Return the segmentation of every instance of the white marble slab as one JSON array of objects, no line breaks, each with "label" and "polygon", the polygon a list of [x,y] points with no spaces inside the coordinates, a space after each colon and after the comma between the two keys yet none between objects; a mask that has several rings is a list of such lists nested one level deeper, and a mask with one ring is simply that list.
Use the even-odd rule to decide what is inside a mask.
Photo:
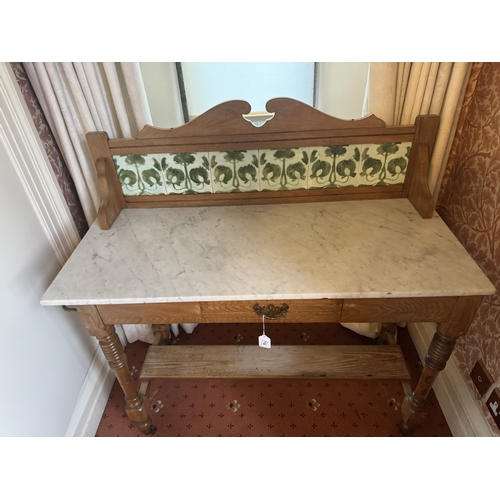
[{"label": "white marble slab", "polygon": [[493,286],[440,218],[422,219],[406,199],[282,205],[123,210],[110,230],[102,231],[95,223],[42,298],[41,305],[74,305],[238,300],[404,297],[474,295],[494,294]]}]

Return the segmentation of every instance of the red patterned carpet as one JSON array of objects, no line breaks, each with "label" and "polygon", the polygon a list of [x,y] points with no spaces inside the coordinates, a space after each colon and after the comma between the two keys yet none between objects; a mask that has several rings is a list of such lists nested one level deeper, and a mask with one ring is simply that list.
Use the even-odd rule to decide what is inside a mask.
[{"label": "red patterned carpet", "polygon": [[[384,380],[266,379],[178,379],[174,380],[156,380],[151,383],[149,394],[152,403],[151,415],[157,430],[154,437],[191,437],[198,436],[293,437],[297,436],[316,437],[376,436],[380,437],[401,436],[398,425],[401,418],[400,404],[404,396],[400,381]],[[370,345],[377,342],[343,328],[340,324],[278,324],[266,323],[266,333],[272,340],[273,345],[296,345],[303,344],[326,345]],[[175,344],[256,345],[258,336],[262,334],[262,326],[257,324],[199,324],[190,336],[182,330]],[[126,418],[124,397],[116,381],[95,436],[102,437],[133,436],[144,437]],[[433,391],[428,402],[429,416],[415,432],[416,437],[444,437],[452,435]],[[399,327],[398,342],[401,346],[412,377],[411,383],[414,388],[422,367],[407,330]],[[148,346],[140,341],[127,345],[126,353],[138,387],[138,378]]]}]

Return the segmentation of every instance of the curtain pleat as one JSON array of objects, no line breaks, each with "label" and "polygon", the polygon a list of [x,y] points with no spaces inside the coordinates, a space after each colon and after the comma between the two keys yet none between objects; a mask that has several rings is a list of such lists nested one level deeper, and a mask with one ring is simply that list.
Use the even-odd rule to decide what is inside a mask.
[{"label": "curtain pleat", "polygon": [[[84,128],[79,114],[70,95],[69,89],[60,72],[60,67],[54,63],[45,63],[45,67],[50,80],[51,87],[56,97],[62,117],[61,129],[67,131],[69,141],[65,141],[65,146],[62,152],[63,156],[67,151],[71,158],[71,161],[67,161],[70,172],[73,178],[77,177],[81,177],[80,188],[86,192],[85,200],[82,204],[90,227],[97,214],[97,210],[99,205],[100,193],[97,180],[97,175],[94,169],[88,168],[91,163],[90,155],[86,147],[85,137],[86,131]],[[44,63],[35,63],[36,67]]]},{"label": "curtain pleat", "polygon": [[432,102],[433,97],[436,92],[436,85],[437,79],[439,72],[439,63],[430,63],[424,95],[423,95],[419,111],[416,116],[419,114],[430,114],[430,110]]},{"label": "curtain pleat", "polygon": [[75,79],[74,86],[76,93],[79,87],[82,97],[86,105],[91,118],[87,121],[89,122],[88,130],[93,126],[95,126],[104,131],[104,127],[99,116],[95,101],[92,97],[92,92],[82,63],[63,63],[65,69],[68,73],[72,70],[74,71]]},{"label": "curtain pleat", "polygon": [[425,65],[421,63],[413,63],[409,77],[406,83],[406,89],[404,101],[402,103],[402,110],[401,115],[396,121],[400,123],[405,124],[414,122],[414,113],[418,113],[417,109],[419,110],[425,88],[424,86],[426,81],[427,72],[425,70]]},{"label": "curtain pleat", "polygon": [[100,77],[99,69],[96,63],[83,63],[83,67],[91,92],[91,98],[95,104],[99,118],[103,127],[100,129],[106,131],[111,138],[116,138],[116,129],[113,122],[111,111],[108,104],[108,99],[105,93],[105,90]]},{"label": "curtain pleat", "polygon": [[[391,71],[396,73],[395,103],[393,104],[394,112],[391,114],[390,121],[386,121],[387,124],[395,124],[400,122],[407,89],[408,82],[411,68],[411,63],[400,63],[394,64],[392,63],[388,64],[386,62],[382,69],[383,71],[379,72],[379,85],[384,86],[384,72]],[[377,105],[378,99],[375,93],[370,90],[370,94],[373,96],[374,106]],[[394,96],[386,96],[385,99],[389,100],[394,98]],[[382,101],[378,107],[380,108],[383,104]],[[370,67],[370,72],[372,66],[375,66],[371,64]],[[391,79],[393,78],[389,75]]]},{"label": "curtain pleat", "polygon": [[120,128],[122,137],[127,138],[132,138],[133,136],[130,125],[129,117],[127,113],[125,102],[123,96],[115,63],[104,62],[103,66],[109,86],[111,94],[115,107],[119,128]]},{"label": "curtain pleat", "polygon": [[429,114],[434,114],[441,115],[442,107],[448,88],[449,83],[452,71],[455,66],[455,63],[451,63],[437,63],[439,66],[439,70],[436,81],[434,93],[433,93],[431,105],[429,109]]},{"label": "curtain pleat", "polygon": [[440,188],[457,125],[472,66],[472,63],[454,63],[450,76],[443,102],[440,115],[441,119],[436,142],[431,159],[429,173],[429,186],[433,195],[436,204]]},{"label": "curtain pleat", "polygon": [[85,95],[84,89],[88,90],[88,82],[87,82],[84,74],[84,80],[79,80],[77,73],[76,73],[74,65],[70,63],[61,63],[61,67],[64,73],[65,79],[71,93],[72,99],[73,99],[83,125],[84,130],[91,130],[95,123],[98,126],[102,126],[95,112],[93,115]]},{"label": "curtain pleat", "polygon": [[121,68],[123,73],[127,91],[129,95],[136,124],[137,130],[141,130],[146,125],[152,123],[152,120],[142,77],[138,63],[130,63],[120,63]]}]

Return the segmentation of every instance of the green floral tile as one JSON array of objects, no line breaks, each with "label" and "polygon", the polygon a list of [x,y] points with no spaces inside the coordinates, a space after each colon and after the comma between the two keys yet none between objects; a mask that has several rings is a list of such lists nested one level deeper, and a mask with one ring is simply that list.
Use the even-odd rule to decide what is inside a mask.
[{"label": "green floral tile", "polygon": [[133,154],[131,155],[119,155],[113,157],[114,162],[124,195],[128,196],[151,195],[166,194],[165,184],[157,154]]},{"label": "green floral tile", "polygon": [[259,171],[258,151],[254,151],[238,150],[239,151],[219,152],[209,153],[210,159],[210,168],[212,175],[214,193],[259,191]]},{"label": "green floral tile", "polygon": [[406,171],[408,164],[412,142],[406,142],[397,144],[398,148],[398,152],[393,156],[390,157],[390,161],[388,162],[385,182],[388,184],[395,185],[403,184],[405,179]]},{"label": "green floral tile", "polygon": [[395,143],[373,144],[365,145],[361,146],[361,156],[359,166],[359,178],[358,185],[363,186],[386,185],[403,184],[408,163],[411,143],[407,142],[403,143]]},{"label": "green floral tile", "polygon": [[291,190],[302,189],[307,189],[307,166],[309,159],[309,148],[283,148],[285,149],[263,150],[259,150],[260,188],[261,191]]},{"label": "green floral tile", "polygon": [[316,147],[310,147],[310,153],[308,175],[308,185],[309,189],[339,188],[344,187],[355,187],[357,184],[357,168],[360,154],[359,147],[348,145],[334,145],[336,146]]},{"label": "green floral tile", "polygon": [[167,189],[167,194],[185,194],[208,193],[212,193],[212,180],[209,165],[209,153],[164,153],[159,155],[161,168],[164,176]]},{"label": "green floral tile", "polygon": [[403,184],[410,154],[411,142],[359,145],[344,145],[260,150],[198,153],[172,153],[114,156],[113,158],[124,195],[143,195],[214,193],[336,188],[360,186],[391,185]]}]

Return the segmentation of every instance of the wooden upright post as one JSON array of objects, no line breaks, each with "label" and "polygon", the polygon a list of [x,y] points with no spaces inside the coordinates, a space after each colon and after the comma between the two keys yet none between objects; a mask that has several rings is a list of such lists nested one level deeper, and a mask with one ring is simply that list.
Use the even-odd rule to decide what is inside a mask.
[{"label": "wooden upright post", "polygon": [[438,115],[427,115],[425,116],[418,116],[416,120],[416,130],[410,155],[409,165],[405,180],[403,192],[403,197],[407,197],[419,213],[422,218],[431,218],[434,213],[434,200],[430,191],[428,181],[429,169],[429,165],[440,120]]},{"label": "wooden upright post", "polygon": [[104,132],[90,132],[86,136],[90,151],[96,168],[101,192],[100,204],[98,214],[98,222],[101,229],[109,229],[124,207],[125,203],[122,191],[116,172],[108,144],[108,135]]}]

